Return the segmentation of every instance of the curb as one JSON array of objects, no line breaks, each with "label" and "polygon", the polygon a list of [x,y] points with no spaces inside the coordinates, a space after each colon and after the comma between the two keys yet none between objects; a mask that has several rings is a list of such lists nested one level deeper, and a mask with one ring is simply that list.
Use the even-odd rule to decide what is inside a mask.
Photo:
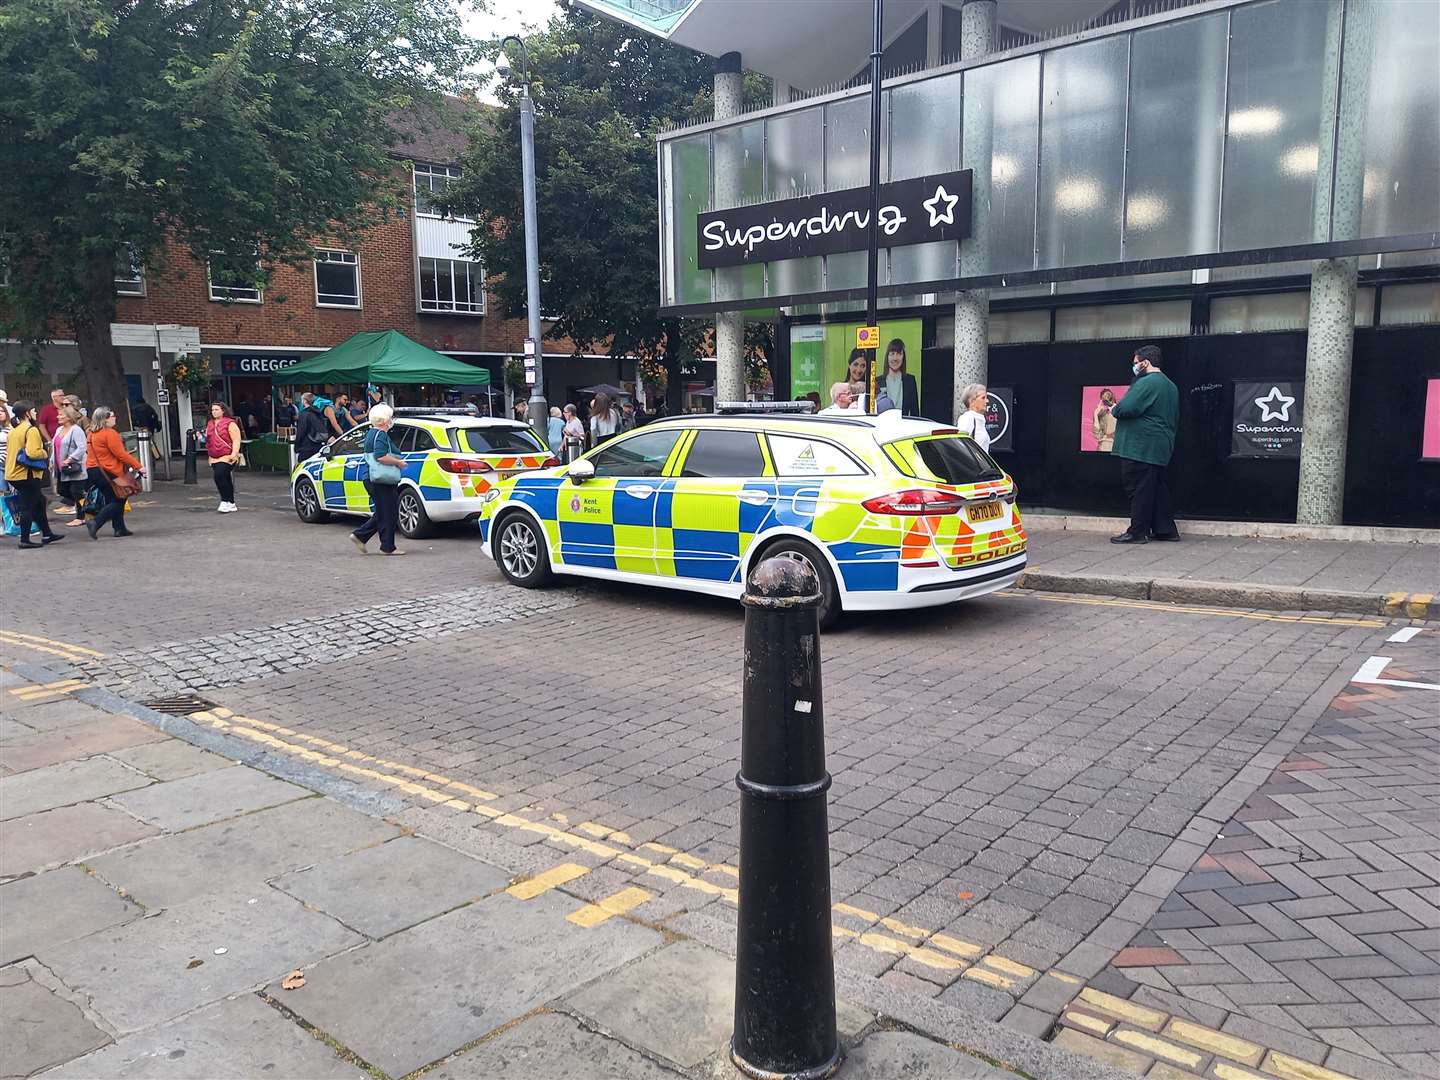
[{"label": "curb", "polygon": [[[1224,537],[1426,545],[1440,546],[1440,529],[1406,528],[1401,527],[1308,525],[1285,523],[1180,519],[1184,534]],[[1113,533],[1124,530],[1128,524],[1127,518],[1077,514],[1037,509],[1025,509],[1024,520],[1028,528],[1059,531],[1098,532]]]},{"label": "curb", "polygon": [[1178,604],[1233,607],[1278,611],[1337,612],[1440,621],[1440,598],[1434,594],[1398,592],[1379,594],[1354,591],[1318,589],[1236,582],[1211,582],[1183,579],[1143,579],[1076,574],[1064,574],[1027,570],[1017,579],[1016,588],[1038,591],[1077,593]]}]

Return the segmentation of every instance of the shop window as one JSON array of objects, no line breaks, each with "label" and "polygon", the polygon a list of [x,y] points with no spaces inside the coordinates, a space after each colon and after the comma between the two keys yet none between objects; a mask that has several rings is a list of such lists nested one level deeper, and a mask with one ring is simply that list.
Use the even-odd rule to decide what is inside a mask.
[{"label": "shop window", "polygon": [[[1209,333],[1216,334],[1305,330],[1308,325],[1310,294],[1306,291],[1215,297],[1211,299]],[[1373,324],[1375,290],[1368,287],[1357,289],[1354,325],[1364,327]]]},{"label": "shop window", "polygon": [[1190,334],[1190,303],[1187,299],[1143,303],[1077,306],[1056,309],[1055,341],[1072,341],[1183,336]]},{"label": "shop window", "polygon": [[1440,283],[1425,282],[1412,284],[1388,285],[1383,288],[1381,296],[1380,322],[1381,326],[1391,326],[1440,323]]},{"label": "shop window", "polygon": [[[441,218],[446,216],[437,205],[437,200],[461,177],[461,170],[455,167],[421,163],[415,163],[413,167],[415,211],[420,216]],[[471,219],[450,214],[451,220],[466,221]]]},{"label": "shop window", "polygon": [[361,298],[358,256],[351,252],[338,250],[317,250],[314,261],[316,298],[316,306],[355,308],[361,307]]},{"label": "shop window", "polygon": [[445,312],[463,314],[484,314],[483,274],[480,264],[457,260],[421,258],[419,262],[419,281],[420,308],[421,312]]},{"label": "shop window", "polygon": [[989,317],[989,342],[993,345],[1016,343],[1048,342],[1050,338],[1050,309],[992,312]]},{"label": "shop window", "polygon": [[253,253],[233,255],[215,250],[208,261],[209,298],[213,301],[239,303],[262,303],[264,291],[259,287],[260,271],[258,256]]},{"label": "shop window", "polygon": [[133,296],[146,296],[145,280],[142,266],[136,257],[133,247],[126,243],[117,254],[114,282],[115,291],[118,295]]}]

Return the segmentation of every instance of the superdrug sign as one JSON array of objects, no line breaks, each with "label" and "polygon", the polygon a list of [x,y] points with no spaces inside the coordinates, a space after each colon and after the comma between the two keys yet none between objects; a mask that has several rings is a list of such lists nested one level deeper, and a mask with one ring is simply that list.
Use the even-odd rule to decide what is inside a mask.
[{"label": "superdrug sign", "polygon": [[[705,269],[864,249],[868,248],[869,188],[862,187],[698,215],[698,267]],[[971,223],[972,173],[969,169],[883,184],[880,189],[878,221],[880,246],[889,247],[968,237]]]}]

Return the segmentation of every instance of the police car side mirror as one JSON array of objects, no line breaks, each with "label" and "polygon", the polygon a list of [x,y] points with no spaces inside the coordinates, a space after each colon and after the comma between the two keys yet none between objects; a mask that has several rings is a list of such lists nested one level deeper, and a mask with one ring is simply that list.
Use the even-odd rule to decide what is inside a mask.
[{"label": "police car side mirror", "polygon": [[592,461],[585,459],[579,459],[570,465],[565,474],[573,483],[578,484],[595,477],[595,467]]},{"label": "police car side mirror", "polygon": [[333,448],[331,444],[325,444],[319,449],[320,456],[326,459],[330,459],[333,454]]}]

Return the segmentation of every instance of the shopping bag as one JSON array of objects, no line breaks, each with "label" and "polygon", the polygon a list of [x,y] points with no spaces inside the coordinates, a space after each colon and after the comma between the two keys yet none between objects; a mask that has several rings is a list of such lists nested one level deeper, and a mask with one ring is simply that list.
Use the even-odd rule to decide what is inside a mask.
[{"label": "shopping bag", "polygon": [[11,536],[19,535],[18,515],[19,511],[17,497],[12,494],[0,495],[0,535]]}]

